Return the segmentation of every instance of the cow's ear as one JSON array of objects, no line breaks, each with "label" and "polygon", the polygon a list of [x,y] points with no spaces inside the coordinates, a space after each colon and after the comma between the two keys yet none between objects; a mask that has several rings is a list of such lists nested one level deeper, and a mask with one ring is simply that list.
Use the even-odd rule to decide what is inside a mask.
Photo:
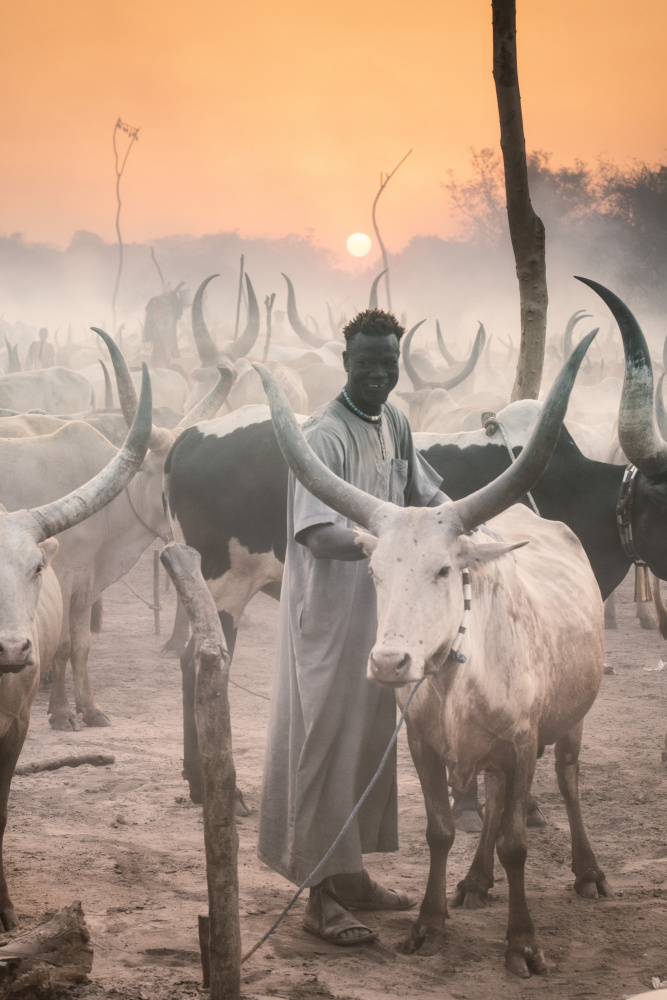
[{"label": "cow's ear", "polygon": [[50,561],[58,550],[59,544],[58,540],[55,538],[49,538],[38,544],[45,557],[45,565],[48,565]]},{"label": "cow's ear", "polygon": [[366,556],[371,556],[378,544],[378,537],[363,531],[359,528],[355,528],[355,543],[359,545],[363,550]]},{"label": "cow's ear", "polygon": [[477,545],[462,539],[457,562],[460,568],[479,566],[503,556],[518,548],[525,546],[529,540],[522,541],[515,543],[493,543]]}]

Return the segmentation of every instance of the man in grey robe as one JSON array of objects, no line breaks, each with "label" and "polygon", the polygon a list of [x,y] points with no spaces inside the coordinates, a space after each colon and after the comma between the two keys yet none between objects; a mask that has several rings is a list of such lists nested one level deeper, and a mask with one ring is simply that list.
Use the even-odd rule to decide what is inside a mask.
[{"label": "man in grey robe", "polygon": [[[261,860],[295,884],[302,884],[323,858],[376,771],[391,738],[397,718],[394,691],[366,677],[368,659],[377,631],[376,592],[363,551],[355,542],[354,524],[313,497],[290,473],[288,492],[287,552],[282,590],[279,638],[262,791],[258,853]],[[334,473],[368,493],[399,505],[424,506],[441,504],[446,498],[439,490],[441,479],[415,449],[407,419],[387,398],[398,379],[399,341],[404,331],[392,315],[370,309],[356,317],[344,330],[347,349],[343,356],[348,379],[341,395],[319,410],[302,428],[312,449]],[[395,751],[356,819],[312,887],[303,928],[337,945],[367,942],[378,936],[349,913],[349,909],[404,909],[412,905],[404,894],[374,883],[363,867],[362,854],[398,850],[396,764]]]}]

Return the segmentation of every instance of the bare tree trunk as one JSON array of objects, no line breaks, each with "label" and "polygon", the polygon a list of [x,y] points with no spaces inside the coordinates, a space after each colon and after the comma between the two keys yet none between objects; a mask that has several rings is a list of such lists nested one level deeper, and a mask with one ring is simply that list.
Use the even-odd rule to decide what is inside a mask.
[{"label": "bare tree trunk", "polygon": [[236,778],[233,758],[228,689],[230,659],[215,605],[201,574],[199,553],[186,546],[171,542],[162,550],[161,559],[172,579],[190,618],[195,642],[196,681],[195,694],[195,713],[202,768],[204,834],[209,905],[209,928],[210,990],[211,1000],[239,1000],[241,943],[238,903],[237,836],[235,817],[235,796]]},{"label": "bare tree trunk", "polygon": [[389,263],[386,249],[381,237],[377,223],[376,212],[378,201],[388,182],[412,151],[412,148],[389,174],[380,174],[380,186],[373,203],[372,208],[372,220],[375,233],[381,251],[383,263],[387,298],[388,311],[393,313],[391,297],[389,273]]},{"label": "bare tree trunk", "polygon": [[509,228],[515,259],[520,294],[521,340],[516,376],[511,399],[538,398],[544,361],[548,297],[546,280],[545,233],[543,224],[533,209],[530,198],[518,75],[516,36],[516,0],[492,0],[493,22],[493,70],[499,113]]}]

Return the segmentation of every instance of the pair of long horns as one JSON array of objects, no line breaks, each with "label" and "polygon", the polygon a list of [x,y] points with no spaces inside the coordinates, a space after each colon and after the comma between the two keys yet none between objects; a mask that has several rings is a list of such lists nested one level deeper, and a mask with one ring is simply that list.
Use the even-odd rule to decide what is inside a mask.
[{"label": "pair of long horns", "polygon": [[[200,421],[211,419],[224,403],[233,384],[234,378],[233,372],[228,366],[218,365],[219,377],[218,381],[203,399],[186,414],[173,430],[169,431],[152,425],[148,447],[153,451],[163,451],[171,446],[180,432]],[[94,327],[90,328],[101,337],[108,349],[115,372],[120,405],[127,424],[131,424],[137,411],[137,397],[134,384],[124,356],[113,340],[105,331]]]},{"label": "pair of long horns", "polygon": [[233,363],[250,352],[254,346],[259,333],[260,323],[260,316],[258,303],[251,281],[246,273],[245,277],[248,300],[248,315],[245,329],[237,339],[227,342],[223,350],[219,350],[213,341],[203,317],[203,298],[205,290],[211,280],[220,275],[214,274],[206,278],[197,289],[192,304],[191,311],[193,335],[202,366],[215,366],[227,360]]},{"label": "pair of long horns", "polygon": [[141,465],[146,453],[151,432],[151,413],[152,407],[151,386],[147,368],[143,363],[141,395],[131,427],[124,444],[112,461],[92,479],[61,499],[23,512],[37,541],[42,541],[75,525],[91,516],[108,504],[125,488]]},{"label": "pair of long horns", "polygon": [[449,390],[460,384],[471,374],[475,367],[486,342],[486,335],[484,327],[480,322],[476,338],[469,357],[460,369],[448,379],[441,381],[429,381],[420,376],[416,369],[411,357],[411,348],[412,340],[416,331],[424,321],[413,326],[406,336],[403,349],[403,363],[415,390],[423,388],[438,388]]},{"label": "pair of long horns", "polygon": [[577,278],[595,291],[609,307],[619,327],[623,341],[625,357],[625,376],[619,412],[618,427],[619,442],[628,460],[649,477],[655,477],[667,472],[667,445],[660,432],[654,411],[652,363],[648,346],[640,326],[632,313],[621,299],[602,285],[589,279]]},{"label": "pair of long horns", "polygon": [[[515,462],[495,480],[472,495],[444,505],[454,511],[464,531],[471,530],[521,499],[537,482],[545,470],[557,441],[568,404],[570,393],[584,354],[598,331],[594,331],[582,340],[556,379],[542,408],[538,421],[528,442]],[[375,519],[382,509],[393,506],[343,481],[325,466],[309,447],[283,393],[263,366],[255,363],[268,397],[276,436],[286,460],[299,481],[320,500],[341,514],[370,531],[374,530]]]}]

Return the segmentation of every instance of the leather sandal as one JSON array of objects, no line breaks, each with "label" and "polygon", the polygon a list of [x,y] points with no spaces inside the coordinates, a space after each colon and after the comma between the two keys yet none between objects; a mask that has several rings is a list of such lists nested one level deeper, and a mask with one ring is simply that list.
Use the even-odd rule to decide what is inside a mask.
[{"label": "leather sandal", "polygon": [[339,901],[352,910],[381,910],[398,911],[411,909],[415,904],[406,894],[400,891],[386,888],[380,884],[371,879],[369,873],[364,869],[362,873],[360,895],[353,897],[348,895],[336,888],[336,895]]},{"label": "leather sandal", "polygon": [[[338,946],[355,946],[368,943],[377,939],[378,933],[365,926],[353,917],[334,891],[326,886],[321,886],[311,894],[303,922],[303,927],[305,931],[331,944]],[[345,931],[364,931],[363,934],[355,936],[342,936]]]}]

